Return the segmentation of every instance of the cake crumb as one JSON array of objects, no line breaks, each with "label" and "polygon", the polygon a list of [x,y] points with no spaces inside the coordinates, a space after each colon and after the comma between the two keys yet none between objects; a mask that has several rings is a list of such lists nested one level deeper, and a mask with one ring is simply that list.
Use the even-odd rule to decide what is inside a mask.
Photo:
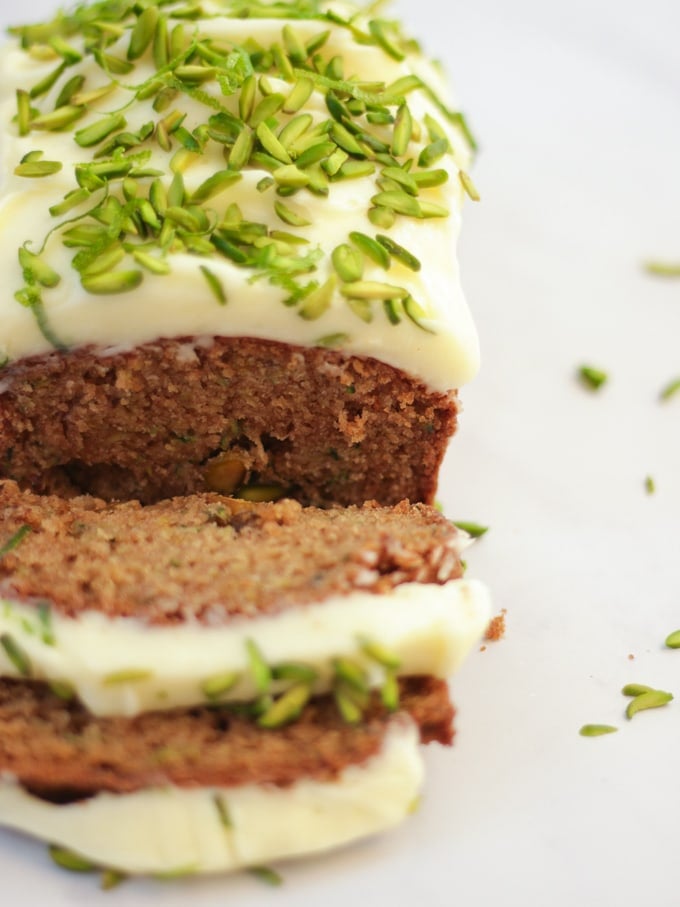
[{"label": "cake crumb", "polygon": [[485,639],[491,641],[497,641],[505,637],[506,625],[505,616],[507,612],[507,609],[502,609],[502,611],[491,620],[485,632]]}]

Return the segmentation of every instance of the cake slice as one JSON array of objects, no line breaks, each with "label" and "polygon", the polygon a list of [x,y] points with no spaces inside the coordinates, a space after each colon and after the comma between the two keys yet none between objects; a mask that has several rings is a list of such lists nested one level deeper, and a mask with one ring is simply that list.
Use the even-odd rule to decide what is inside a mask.
[{"label": "cake slice", "polygon": [[210,702],[249,701],[263,693],[277,695],[301,682],[313,695],[358,684],[369,689],[391,683],[395,676],[428,675],[445,678],[456,668],[489,622],[488,596],[482,583],[462,578],[460,553],[468,538],[431,507],[403,503],[391,509],[373,505],[325,510],[305,508],[295,501],[255,504],[211,494],[175,499],[144,507],[134,502],[111,504],[90,497],[70,500],[21,492],[13,482],[2,482],[0,492],[0,675],[42,680],[72,692],[95,714],[127,714]]},{"label": "cake slice", "polygon": [[0,823],[56,843],[95,865],[138,874],[226,870],[321,850],[388,828],[408,815],[424,780],[417,742],[451,743],[453,712],[445,679],[481,635],[490,615],[484,586],[464,579],[459,554],[467,539],[439,513],[426,505],[365,506],[320,510],[289,500],[257,504],[212,494],[173,499],[144,507],[131,501],[113,504],[89,497],[70,499],[34,495],[6,480],[0,488]]},{"label": "cake slice", "polygon": [[12,41],[0,54],[0,150],[6,170],[0,190],[0,265],[6,289],[0,304],[0,474],[35,490],[149,501],[200,491],[292,496],[313,504],[415,501],[433,502],[440,461],[458,420],[458,388],[476,373],[477,337],[460,286],[455,250],[472,140],[462,115],[452,105],[440,72],[394,21],[347,4],[205,0],[187,17],[184,1],[134,4],[105,0],[59,14],[50,22],[14,28]]}]

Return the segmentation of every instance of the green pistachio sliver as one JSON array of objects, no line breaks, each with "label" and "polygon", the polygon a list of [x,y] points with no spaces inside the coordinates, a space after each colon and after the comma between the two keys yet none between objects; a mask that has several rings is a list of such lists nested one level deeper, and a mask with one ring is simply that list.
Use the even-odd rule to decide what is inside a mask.
[{"label": "green pistachio sliver", "polygon": [[221,282],[214,272],[204,265],[201,265],[200,268],[210,289],[215,297],[218,303],[223,306],[227,304],[228,301],[226,293]]},{"label": "green pistachio sliver", "polygon": [[365,694],[368,690],[368,683],[366,673],[360,664],[349,658],[345,657],[333,658],[333,666],[336,676],[351,688]]},{"label": "green pistachio sliver", "polygon": [[612,725],[600,724],[584,724],[579,730],[579,735],[586,737],[597,737],[617,732],[618,728]]},{"label": "green pistachio sliver", "polygon": [[127,683],[135,683],[147,681],[153,677],[153,672],[147,669],[137,668],[129,668],[109,673],[102,678],[102,683],[107,686],[110,686]]},{"label": "green pistachio sliver", "polygon": [[333,691],[335,702],[341,716],[346,723],[354,725],[360,723],[363,717],[362,710],[343,685],[338,684]]},{"label": "green pistachio sliver", "polygon": [[54,217],[58,217],[63,215],[87,201],[91,196],[91,192],[83,187],[70,192],[65,196],[63,201],[49,208],[50,214]]},{"label": "green pistachio sliver", "polygon": [[419,260],[407,250],[386,235],[378,234],[376,239],[392,257],[396,259],[408,268],[416,272],[421,269],[421,264]]},{"label": "green pistachio sliver", "polygon": [[138,270],[123,270],[105,273],[93,276],[84,276],[81,280],[81,284],[86,291],[95,295],[108,295],[131,291],[137,288],[143,281],[143,272]]},{"label": "green pistachio sliver", "polygon": [[213,66],[202,66],[187,64],[175,68],[175,75],[181,82],[188,82],[192,84],[199,84],[202,82],[208,82],[215,78],[217,74],[217,69]]},{"label": "green pistachio sliver", "polygon": [[19,262],[27,279],[29,276],[43,286],[50,288],[57,286],[61,279],[60,275],[49,266],[38,256],[30,252],[22,246],[18,251]]},{"label": "green pistachio sliver", "polygon": [[28,135],[30,131],[31,113],[30,96],[24,89],[18,89],[16,93],[18,115],[17,119],[20,137]]},{"label": "green pistachio sliver", "polygon": [[304,77],[300,77],[291,91],[285,99],[282,107],[283,111],[290,114],[298,112],[307,102],[311,96],[314,90],[314,83],[309,79]]},{"label": "green pistachio sliver", "polygon": [[65,681],[53,680],[49,680],[48,685],[51,692],[60,699],[64,701],[70,701],[74,699],[75,695],[75,689],[71,684]]},{"label": "green pistachio sliver", "polygon": [[421,203],[405,191],[383,191],[372,197],[371,202],[374,206],[387,208],[397,213],[409,216],[418,217],[422,217],[422,210]]},{"label": "green pistachio sliver", "polygon": [[408,106],[404,103],[399,107],[396,118],[393,132],[391,149],[392,153],[395,157],[400,157],[406,154],[413,132],[413,121]]},{"label": "green pistachio sliver", "polygon": [[284,147],[289,150],[289,146],[307,132],[307,131],[313,123],[313,117],[309,114],[299,114],[291,119],[280,131],[278,135],[279,140]]},{"label": "green pistachio sliver", "polygon": [[241,175],[234,170],[221,170],[214,174],[203,182],[195,191],[191,197],[191,202],[195,204],[203,202],[220,194],[236,182],[241,179]]},{"label": "green pistachio sliver", "polygon": [[273,680],[284,680],[311,685],[318,679],[318,672],[313,668],[305,664],[289,662],[284,662],[271,667]]},{"label": "green pistachio sliver", "polygon": [[341,289],[343,296],[352,297],[358,299],[375,299],[379,300],[394,299],[404,299],[409,295],[407,289],[378,281],[356,281],[354,282],[345,284]]},{"label": "green pistachio sliver", "polygon": [[134,260],[151,273],[158,275],[165,275],[171,273],[171,268],[169,263],[165,258],[161,258],[139,249],[132,252]]},{"label": "green pistachio sliver", "polygon": [[322,164],[323,170],[331,177],[337,174],[341,168],[349,159],[347,152],[340,148],[337,148]]},{"label": "green pistachio sliver", "polygon": [[363,273],[363,259],[360,253],[347,244],[341,244],[334,249],[332,253],[332,263],[341,280],[346,283],[353,282],[361,280]]},{"label": "green pistachio sliver", "polygon": [[424,322],[427,317],[427,313],[419,303],[409,294],[403,301],[403,307],[407,316],[417,327],[426,332],[432,334],[436,333],[431,327],[427,326]]},{"label": "green pistachio sliver", "polygon": [[298,311],[299,316],[307,320],[317,320],[330,307],[337,284],[337,279],[335,274],[331,274],[327,281],[316,289],[306,297]]},{"label": "green pistachio sliver", "polygon": [[385,270],[389,269],[390,265],[390,256],[386,248],[375,239],[367,235],[357,231],[353,231],[349,235],[350,240],[360,251],[374,262]]},{"label": "green pistachio sliver", "polygon": [[219,794],[215,794],[213,798],[220,824],[226,829],[230,829],[234,827],[228,806],[224,797]]},{"label": "green pistachio sliver", "polygon": [[153,40],[159,20],[159,11],[157,6],[153,5],[148,7],[141,12],[131,32],[130,40],[127,51],[127,60],[132,61],[138,59],[143,55]]},{"label": "green pistachio sliver", "polygon": [[122,114],[106,115],[101,120],[75,132],[74,137],[75,142],[82,147],[90,147],[100,143],[114,132],[123,130],[127,124],[125,118]]},{"label": "green pistachio sliver", "polygon": [[38,161],[28,161],[17,165],[14,171],[15,175],[27,178],[41,178],[53,175],[59,172],[63,169],[63,164],[58,161],[48,161],[40,160]]},{"label": "green pistachio sliver", "polygon": [[383,705],[388,711],[393,712],[397,711],[399,707],[400,694],[398,681],[396,675],[393,670],[387,670],[383,683],[380,689],[381,700]]},{"label": "green pistachio sliver", "polygon": [[70,100],[70,104],[74,106],[90,106],[101,100],[109,95],[119,87],[117,81],[112,81],[107,84],[96,89],[86,92],[79,91],[74,94]]},{"label": "green pistachio sliver", "polygon": [[448,217],[450,212],[446,207],[424,199],[420,199],[420,206],[421,212],[420,216],[424,218],[441,217]]},{"label": "green pistachio sliver", "polygon": [[249,663],[250,670],[255,686],[259,693],[266,694],[269,690],[271,686],[272,678],[271,670],[266,663],[258,646],[252,639],[246,640],[246,647]]},{"label": "green pistachio sliver", "polygon": [[330,134],[335,143],[349,154],[359,158],[366,158],[366,153],[353,135],[341,123],[334,121],[331,125]]},{"label": "green pistachio sliver", "polygon": [[437,139],[426,146],[420,153],[418,160],[418,165],[423,168],[429,168],[446,154],[450,149],[450,144],[447,137]]},{"label": "green pistachio sliver", "polygon": [[294,164],[287,164],[275,169],[272,174],[273,178],[279,186],[291,189],[298,189],[307,186],[310,182],[310,174],[303,171]]},{"label": "green pistachio sliver", "polygon": [[370,300],[347,298],[346,301],[348,306],[354,314],[366,323],[371,323],[373,320],[373,313]]},{"label": "green pistachio sliver", "polygon": [[442,185],[448,181],[449,177],[448,171],[441,169],[435,169],[412,173],[411,176],[418,189],[436,187]]},{"label": "green pistachio sliver", "polygon": [[375,226],[384,229],[388,229],[392,227],[396,219],[396,214],[391,208],[380,206],[369,208],[368,215],[369,221]]},{"label": "green pistachio sliver", "polygon": [[161,15],[158,18],[154,31],[153,38],[152,50],[154,62],[157,70],[161,70],[169,63],[170,55],[168,21],[166,17]]},{"label": "green pistachio sliver", "polygon": [[263,98],[254,108],[248,122],[254,128],[256,128],[278,112],[282,107],[285,101],[284,95],[277,93],[273,93]]},{"label": "green pistachio sliver", "polygon": [[350,341],[351,336],[344,332],[337,332],[331,334],[325,335],[319,338],[314,341],[315,346],[330,349],[336,349],[340,348]]},{"label": "green pistachio sliver", "polygon": [[394,299],[383,299],[383,307],[390,324],[395,325],[399,325],[402,319],[401,314],[402,309],[400,300]]},{"label": "green pistachio sliver", "polygon": [[634,697],[648,692],[652,692],[654,688],[643,684],[631,683],[624,686],[621,691],[624,696]]},{"label": "green pistachio sliver", "polygon": [[478,538],[485,534],[490,528],[475,522],[458,520],[453,522],[455,526],[468,534],[472,538]]},{"label": "green pistachio sliver", "polygon": [[260,881],[273,887],[277,887],[283,884],[283,880],[282,876],[270,867],[262,866],[255,866],[247,868],[248,873]]},{"label": "green pistachio sliver", "polygon": [[24,163],[35,162],[41,160],[44,156],[44,151],[37,149],[28,152],[21,158],[20,163]]},{"label": "green pistachio sliver", "polygon": [[67,64],[72,65],[82,61],[83,57],[81,53],[65,41],[59,35],[55,35],[49,39],[48,44]]},{"label": "green pistachio sliver", "polygon": [[292,226],[301,227],[310,225],[311,221],[298,212],[295,211],[278,200],[274,204],[274,208],[279,218],[284,222]]},{"label": "green pistachio sliver", "polygon": [[228,165],[231,170],[237,171],[242,169],[249,161],[253,152],[255,141],[255,135],[252,129],[244,125],[229,153],[228,161]]},{"label": "green pistachio sliver", "polygon": [[50,845],[48,851],[51,858],[54,863],[61,868],[73,872],[87,873],[96,871],[98,867],[90,860],[66,848],[59,845]]},{"label": "green pistachio sliver", "polygon": [[655,276],[673,278],[680,277],[680,262],[658,261],[652,260],[644,263],[645,270],[650,274]]},{"label": "green pistachio sliver", "polygon": [[255,131],[258,139],[265,150],[279,161],[285,164],[292,164],[292,159],[280,141],[268,126],[266,122],[262,121],[257,126]]},{"label": "green pistachio sliver", "polygon": [[587,365],[582,365],[579,369],[578,374],[581,381],[589,390],[596,391],[600,389],[605,384],[608,379],[607,373],[600,369]]},{"label": "green pistachio sliver", "polygon": [[630,719],[640,711],[661,707],[666,705],[673,700],[673,695],[669,692],[658,690],[650,690],[632,698],[626,709],[626,716]]},{"label": "green pistachio sliver", "polygon": [[100,888],[104,891],[110,891],[122,884],[127,878],[126,874],[114,869],[106,868],[101,871]]},{"label": "green pistachio sliver", "polygon": [[644,483],[645,490],[648,495],[654,494],[656,490],[656,484],[654,478],[650,475],[646,475]]},{"label": "green pistachio sliver", "polygon": [[299,168],[304,168],[328,158],[332,154],[336,148],[334,143],[326,141],[321,141],[302,152],[296,160],[296,166]]},{"label": "green pistachio sliver", "polygon": [[397,654],[376,641],[369,639],[360,640],[361,650],[367,657],[388,669],[395,671],[401,666],[401,659]]},{"label": "green pistachio sliver", "polygon": [[201,685],[201,690],[207,699],[214,701],[219,699],[231,690],[240,679],[240,674],[234,671],[230,671],[215,675],[205,680]]},{"label": "green pistachio sliver", "polygon": [[44,129],[50,131],[54,131],[67,128],[84,116],[86,112],[85,107],[80,107],[72,104],[68,104],[64,107],[60,107],[50,113],[45,113],[31,120],[31,129]]},{"label": "green pistachio sliver", "polygon": [[[29,94],[31,99],[36,99],[48,93],[62,75],[68,65],[66,62],[61,62],[58,66],[40,81],[31,87]],[[57,102],[55,106],[57,107],[62,106]]]},{"label": "green pistachio sliver", "polygon": [[38,621],[40,625],[40,637],[46,646],[53,646],[56,642],[52,625],[52,610],[47,602],[41,602],[38,606]]},{"label": "green pistachio sliver", "polygon": [[680,649],[680,629],[672,632],[666,637],[665,642],[666,647],[673,649]]},{"label": "green pistachio sliver", "polygon": [[335,176],[336,179],[354,179],[369,176],[375,172],[375,165],[369,161],[361,161],[349,160],[340,167]]},{"label": "green pistachio sliver", "polygon": [[369,30],[376,43],[391,57],[397,61],[403,61],[406,56],[388,34],[389,23],[379,19],[374,19],[369,22]]},{"label": "green pistachio sliver", "polygon": [[298,718],[311,696],[311,689],[309,685],[304,683],[299,683],[292,686],[278,698],[274,702],[258,719],[258,725],[268,729],[274,729],[290,723]]},{"label": "green pistachio sliver", "polygon": [[680,390],[680,378],[674,379],[664,386],[659,395],[659,399],[663,402],[666,402],[676,395]]},{"label": "green pistachio sliver", "polygon": [[257,81],[255,75],[251,74],[242,82],[239,98],[239,117],[245,122],[249,121],[254,109],[257,91]]},{"label": "green pistachio sliver", "polygon": [[480,201],[480,196],[470,176],[464,170],[459,170],[458,174],[460,182],[464,190],[471,200],[476,201]]},{"label": "green pistachio sliver", "polygon": [[285,49],[292,63],[296,66],[302,66],[308,58],[308,51],[306,46],[303,42],[300,37],[290,25],[285,25],[282,31]]},{"label": "green pistachio sliver", "polygon": [[209,240],[222,255],[238,264],[245,264],[248,259],[248,255],[238,247],[217,233],[214,233]]},{"label": "green pistachio sliver", "polygon": [[32,673],[32,666],[29,657],[13,636],[7,633],[0,634],[0,643],[7,657],[19,674],[24,677],[30,677]]}]

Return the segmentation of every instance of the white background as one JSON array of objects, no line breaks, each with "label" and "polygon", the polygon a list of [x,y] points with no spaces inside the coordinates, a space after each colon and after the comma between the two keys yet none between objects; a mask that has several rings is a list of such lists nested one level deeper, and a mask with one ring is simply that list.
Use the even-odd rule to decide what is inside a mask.
[{"label": "white background", "polygon": [[[680,853],[680,652],[663,649],[665,635],[680,626],[680,398],[659,404],[659,390],[680,372],[680,281],[654,279],[641,271],[644,258],[680,259],[680,6],[677,1],[477,0],[464,4],[403,0],[397,8],[431,53],[445,62],[481,143],[475,176],[483,204],[468,204],[461,250],[464,283],[481,333],[483,373],[464,393],[465,413],[444,472],[441,494],[449,516],[488,523],[492,529],[469,556],[470,570],[491,586],[497,609],[507,608],[507,638],[473,654],[452,688],[459,712],[454,750],[428,750],[428,788],[421,811],[395,833],[327,857],[281,867],[286,884],[275,891],[246,876],[172,883],[135,882],[101,896],[94,879],[71,876],[51,868],[42,846],[0,833],[2,904],[47,905],[252,905],[347,907],[352,904],[564,907],[598,905],[674,907],[680,903],[677,867]],[[679,702],[627,722],[620,687],[632,680],[675,691]],[[585,391],[573,377],[581,362],[605,368],[611,379],[597,395]],[[53,0],[36,0],[23,12],[0,0],[2,21],[49,11]],[[580,737],[577,729],[587,721],[617,724],[620,732],[594,740]],[[656,479],[656,494],[644,493],[648,473]]]}]

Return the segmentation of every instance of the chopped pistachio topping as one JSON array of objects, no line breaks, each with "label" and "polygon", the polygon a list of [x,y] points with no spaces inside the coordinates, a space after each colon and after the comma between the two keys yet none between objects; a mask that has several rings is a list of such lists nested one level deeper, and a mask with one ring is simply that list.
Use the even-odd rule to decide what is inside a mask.
[{"label": "chopped pistachio topping", "polygon": [[587,365],[582,365],[579,369],[578,374],[581,381],[584,386],[593,391],[597,391],[605,384],[608,379],[607,373],[597,368]]},{"label": "chopped pistachio topping", "polygon": [[277,887],[283,884],[283,879],[281,875],[271,868],[264,866],[256,866],[248,868],[248,872],[255,878],[264,883],[273,887]]},{"label": "chopped pistachio topping", "polygon": [[58,845],[50,845],[48,849],[49,854],[54,863],[63,869],[74,872],[87,873],[96,871],[98,867],[89,859],[81,856],[66,848]]},{"label": "chopped pistachio topping", "polygon": [[0,643],[7,657],[22,677],[30,677],[32,673],[32,668],[30,660],[28,656],[14,638],[14,637],[7,633],[3,633],[0,637]]},{"label": "chopped pistachio topping", "polygon": [[652,689],[634,696],[629,703],[626,709],[626,714],[627,718],[631,719],[640,711],[661,707],[666,705],[673,700],[673,695],[669,692]]},{"label": "chopped pistachio topping", "polygon": [[201,690],[208,700],[217,700],[221,697],[229,692],[237,683],[240,675],[234,671],[228,671],[205,680],[201,685]]},{"label": "chopped pistachio topping", "polygon": [[617,732],[618,728],[612,725],[600,724],[585,724],[580,728],[579,733],[581,736],[590,737],[596,737]]},{"label": "chopped pistachio topping", "polygon": [[213,799],[214,801],[220,823],[223,827],[229,829],[233,828],[233,822],[226,802],[223,796],[219,794],[215,794]]},{"label": "chopped pistachio topping", "polygon": [[671,633],[667,636],[665,640],[665,645],[669,648],[676,649],[680,648],[680,630],[676,630]]},{"label": "chopped pistachio topping", "polygon": [[634,683],[624,685],[621,691],[624,696],[634,697],[653,690],[653,688],[646,685]]},{"label": "chopped pistachio topping", "polygon": [[0,548],[0,559],[15,549],[32,530],[30,526],[24,523]]},{"label": "chopped pistachio topping", "polygon": [[258,718],[258,724],[263,728],[274,729],[289,724],[298,718],[311,695],[311,689],[309,685],[304,683],[299,683],[291,686],[288,690],[275,700],[271,706]]},{"label": "chopped pistachio topping", "polygon": [[673,262],[653,260],[644,263],[644,267],[647,272],[655,276],[675,278],[680,277],[680,262]]},{"label": "chopped pistachio topping", "polygon": [[[345,60],[327,49],[332,28],[344,29],[356,43],[373,45],[397,62],[418,50],[396,23],[368,10],[365,28],[314,2],[248,3],[226,0],[217,12],[206,11],[197,1],[182,5],[174,0],[152,0],[131,4],[104,0],[93,5],[82,3],[49,22],[10,29],[30,55],[54,60],[54,67],[35,84],[17,92],[17,130],[24,137],[36,130],[69,132],[80,155],[71,171],[76,181],[49,210],[54,218],[73,215],[52,230],[73,253],[72,262],[88,294],[115,295],[136,289],[145,274],[166,275],[171,270],[166,258],[176,253],[223,258],[282,289],[282,301],[308,320],[320,317],[329,309],[339,276],[343,300],[364,322],[374,319],[370,299],[381,299],[388,322],[398,325],[405,317],[427,331],[420,306],[397,286],[375,295],[363,284],[363,256],[389,271],[393,261],[415,271],[420,262],[407,250],[390,240],[386,249],[366,234],[354,234],[334,250],[307,250],[277,237],[268,226],[222,216],[231,191],[246,170],[265,170],[270,174],[257,184],[279,219],[294,229],[313,225],[305,213],[304,194],[328,196],[338,181],[361,178],[376,182],[368,218],[380,230],[389,230],[399,217],[446,217],[449,211],[420,193],[447,181],[448,170],[429,168],[452,150],[445,128],[428,114],[421,123],[413,117],[410,95],[420,93],[438,110],[437,116],[460,131],[475,146],[462,113],[449,110],[423,78],[410,73],[388,84],[351,75]],[[276,40],[268,47],[250,39],[241,46],[226,45],[202,32],[199,20],[220,16],[241,16],[286,18]],[[52,287],[34,277],[15,297],[31,309],[45,337],[57,347],[64,347],[51,329],[37,285]],[[218,152],[226,164],[188,193],[181,174]],[[32,158],[17,163],[15,173],[26,178],[48,178],[63,169],[63,162]],[[317,120],[302,110],[316,92],[325,103],[327,117]],[[318,20],[320,32],[307,39],[290,19]],[[202,271],[220,304],[227,300],[214,272],[203,265]],[[102,100],[114,92],[125,92],[128,101],[114,110],[102,110]],[[182,100],[191,99],[205,115],[189,127]],[[162,171],[150,165],[151,147],[168,159]],[[305,284],[295,281],[296,274],[319,272]],[[466,192],[476,197],[470,178],[460,173]],[[326,255],[332,258],[332,277],[320,267]],[[160,179],[169,169],[175,176],[169,188]],[[149,104],[145,120],[137,116],[139,104]],[[95,76],[78,66],[85,61],[95,66]],[[282,201],[299,192],[300,206]],[[131,133],[126,121],[145,124]],[[75,127],[86,116],[87,126]]]},{"label": "chopped pistachio topping", "polygon": [[269,691],[272,680],[271,670],[265,661],[259,648],[253,640],[248,640],[246,644],[250,667],[250,671],[256,688],[259,692],[265,694]]},{"label": "chopped pistachio topping", "polygon": [[478,538],[485,534],[488,531],[489,527],[475,522],[467,521],[461,521],[453,521],[455,526],[468,534],[472,538]]},{"label": "chopped pistachio topping", "polygon": [[680,390],[680,378],[674,379],[664,386],[659,395],[661,401],[666,402],[676,395]]},{"label": "chopped pistachio topping", "polygon": [[656,484],[654,479],[651,475],[647,475],[645,479],[645,489],[646,493],[650,495],[655,493],[656,489]]}]

